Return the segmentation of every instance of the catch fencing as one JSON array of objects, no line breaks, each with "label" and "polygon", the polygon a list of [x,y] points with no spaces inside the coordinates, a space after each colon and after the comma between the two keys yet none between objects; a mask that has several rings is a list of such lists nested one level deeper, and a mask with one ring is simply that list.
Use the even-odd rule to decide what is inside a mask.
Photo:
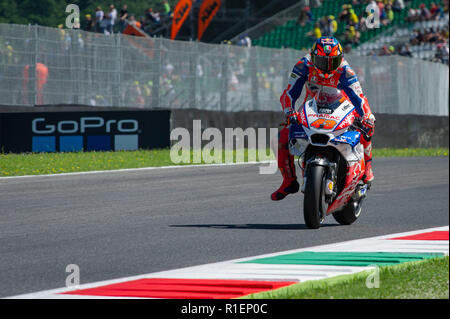
[{"label": "catch fencing", "polygon": [[[28,25],[0,24],[0,105],[79,105],[182,109],[191,108],[222,111],[280,111],[279,98],[287,83],[290,72],[295,64],[306,52],[289,49],[275,49],[259,47],[244,47],[225,44],[216,45],[198,42],[174,41],[162,38],[147,38],[117,34],[107,35],[76,30],[60,29]],[[374,113],[437,115],[449,116],[449,69],[446,65],[397,56],[355,56],[348,55],[347,59],[357,73]]]}]

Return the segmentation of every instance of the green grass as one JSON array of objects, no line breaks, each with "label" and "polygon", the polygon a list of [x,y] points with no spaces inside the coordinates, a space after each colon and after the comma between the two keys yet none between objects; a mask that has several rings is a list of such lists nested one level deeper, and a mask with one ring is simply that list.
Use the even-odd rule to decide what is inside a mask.
[{"label": "green grass", "polygon": [[449,156],[449,148],[397,148],[399,149],[391,148],[382,148],[378,149],[373,149],[373,157],[405,157],[426,156]]},{"label": "green grass", "polygon": [[355,299],[359,298],[366,299],[449,299],[449,257],[445,256],[421,261],[410,262],[394,266],[379,267],[379,288],[367,288],[366,281],[369,275],[373,275],[373,271],[365,271],[357,274],[338,276],[322,280],[310,281],[293,285],[275,290],[246,296],[241,298],[248,299]]},{"label": "green grass", "polygon": [[[65,153],[45,153],[23,154],[0,154],[0,176],[13,176],[34,175],[63,173],[98,170],[110,170],[130,168],[153,167],[177,165],[187,165],[185,163],[175,164],[171,161],[169,149],[161,149],[157,150],[122,151],[118,152],[87,152]],[[449,149],[438,148],[434,149],[373,149],[374,157],[401,156],[449,156]],[[191,162],[187,164],[196,164],[195,160],[191,151]],[[244,161],[248,161],[248,150],[245,150]],[[222,162],[225,162],[225,157],[222,153]],[[256,160],[259,160],[259,155],[256,153]],[[233,157],[235,162],[236,153],[234,153]],[[270,159],[275,158],[271,155]],[[265,153],[269,154],[269,150]],[[250,157],[250,161],[254,160]]]},{"label": "green grass", "polygon": [[[198,162],[191,150],[189,163],[180,163],[176,164],[172,162],[169,149],[160,149],[156,150],[123,151],[113,152],[91,152],[45,153],[9,154],[0,154],[0,176],[12,176],[35,175],[64,173],[99,170],[110,170],[131,168],[154,167],[178,165],[201,164],[205,164],[205,161]],[[243,161],[254,161],[248,150],[244,150],[244,156]],[[242,161],[237,159],[236,151],[233,151],[233,162]],[[226,163],[225,152],[221,154],[223,164]],[[268,150],[266,154],[270,154],[269,159],[274,159],[273,155]],[[259,160],[259,156],[256,151],[256,160]]]}]

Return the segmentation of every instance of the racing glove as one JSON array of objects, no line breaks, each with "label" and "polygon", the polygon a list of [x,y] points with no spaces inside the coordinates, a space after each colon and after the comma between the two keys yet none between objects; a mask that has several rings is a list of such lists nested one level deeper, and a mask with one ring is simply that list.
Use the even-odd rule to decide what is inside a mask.
[{"label": "racing glove", "polygon": [[366,114],[361,120],[361,125],[364,132],[369,139],[373,136],[375,124],[376,120],[374,115],[372,114]]},{"label": "racing glove", "polygon": [[286,110],[285,113],[286,116],[288,121],[288,124],[299,124],[298,115],[298,113],[293,111],[294,110]]}]

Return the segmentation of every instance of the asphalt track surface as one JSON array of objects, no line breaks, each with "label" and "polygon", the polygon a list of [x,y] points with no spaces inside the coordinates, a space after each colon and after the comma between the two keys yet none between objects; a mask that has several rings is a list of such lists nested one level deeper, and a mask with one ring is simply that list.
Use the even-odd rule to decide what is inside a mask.
[{"label": "asphalt track surface", "polygon": [[348,240],[448,225],[449,221],[449,157],[420,157],[416,158],[374,158],[374,170],[376,179],[365,203],[360,218],[351,226],[339,226],[330,215],[325,221],[325,225],[319,230],[310,230],[305,227],[301,208],[303,197],[299,194],[289,196],[280,202],[271,202],[269,194],[278,187],[281,180],[280,175],[260,175],[257,165],[148,170],[76,175],[0,179],[0,297],[64,287],[67,275],[66,266],[74,263],[80,267],[80,284],[172,269]]}]

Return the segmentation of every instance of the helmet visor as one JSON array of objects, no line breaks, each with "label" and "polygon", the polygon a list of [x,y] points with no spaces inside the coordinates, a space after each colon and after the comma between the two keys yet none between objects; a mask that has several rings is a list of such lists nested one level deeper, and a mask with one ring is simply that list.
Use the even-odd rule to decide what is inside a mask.
[{"label": "helmet visor", "polygon": [[342,57],[341,55],[337,56],[331,56],[333,57],[327,56],[321,56],[313,55],[312,58],[314,64],[317,68],[326,73],[330,73],[338,68],[342,61]]}]

